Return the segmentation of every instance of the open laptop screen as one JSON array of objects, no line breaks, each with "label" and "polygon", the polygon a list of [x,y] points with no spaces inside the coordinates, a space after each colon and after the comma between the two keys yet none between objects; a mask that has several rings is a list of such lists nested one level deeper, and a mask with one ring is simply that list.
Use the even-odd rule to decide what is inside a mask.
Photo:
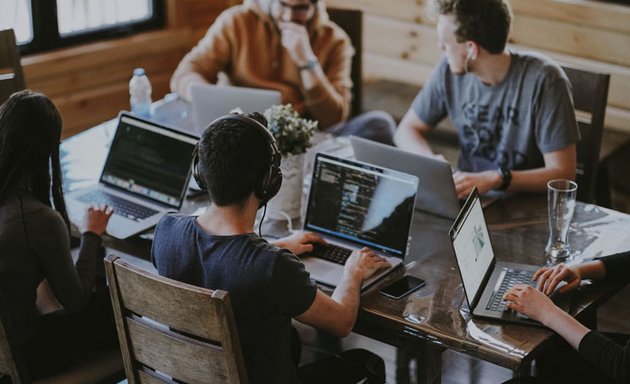
[{"label": "open laptop screen", "polygon": [[473,193],[469,198],[456,221],[451,232],[451,239],[467,297],[469,303],[474,303],[485,277],[493,262],[494,256],[485,219],[484,216],[480,199],[477,193]]},{"label": "open laptop screen", "polygon": [[396,171],[341,159],[318,153],[315,163],[304,229],[315,231],[341,239],[348,240],[397,257],[404,258],[407,248],[409,231],[411,224],[418,181],[417,177]]},{"label": "open laptop screen", "polygon": [[174,131],[164,127],[137,119],[121,113],[116,133],[111,145],[109,152],[101,177],[101,182],[176,208],[180,208],[190,175],[191,157],[196,141],[194,137]]}]

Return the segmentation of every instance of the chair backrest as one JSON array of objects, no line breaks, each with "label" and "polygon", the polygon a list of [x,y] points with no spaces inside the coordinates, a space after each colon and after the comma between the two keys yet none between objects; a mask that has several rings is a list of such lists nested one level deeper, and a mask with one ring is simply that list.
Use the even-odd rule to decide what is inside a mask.
[{"label": "chair backrest", "polygon": [[597,168],[599,160],[601,142],[604,125],[605,111],[607,103],[610,75],[582,70],[572,67],[562,66],[572,86],[572,93],[574,105],[578,119],[578,124],[582,138],[577,144],[577,162],[576,179],[578,183],[578,192],[577,199],[586,202],[593,202]]},{"label": "chair backrest", "polygon": [[129,383],[173,383],[177,380],[188,383],[247,383],[246,372],[228,292],[206,289],[178,282],[149,272],[128,264],[114,255],[109,255],[105,262],[121,349],[127,377]]},{"label": "chair backrest", "polygon": [[4,103],[12,93],[25,89],[25,85],[22,68],[20,61],[20,56],[14,33],[12,29],[0,31],[0,104]]},{"label": "chair backrest", "polygon": [[355,54],[352,60],[351,79],[353,83],[351,110],[351,116],[356,116],[362,113],[362,62],[363,40],[363,18],[361,10],[349,9],[328,8],[327,11],[331,20],[346,32],[355,50]]}]

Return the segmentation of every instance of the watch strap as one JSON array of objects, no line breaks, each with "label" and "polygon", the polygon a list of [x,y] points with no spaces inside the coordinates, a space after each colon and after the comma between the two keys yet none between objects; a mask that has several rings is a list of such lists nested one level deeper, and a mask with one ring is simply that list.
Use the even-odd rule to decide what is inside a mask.
[{"label": "watch strap", "polygon": [[502,182],[500,186],[496,188],[497,190],[504,191],[508,189],[511,183],[512,178],[512,174],[511,171],[507,168],[503,167],[499,167],[498,172],[502,179]]},{"label": "watch strap", "polygon": [[315,58],[311,58],[307,63],[303,65],[298,67],[300,71],[308,70],[312,70],[318,66],[319,64],[318,60]]}]

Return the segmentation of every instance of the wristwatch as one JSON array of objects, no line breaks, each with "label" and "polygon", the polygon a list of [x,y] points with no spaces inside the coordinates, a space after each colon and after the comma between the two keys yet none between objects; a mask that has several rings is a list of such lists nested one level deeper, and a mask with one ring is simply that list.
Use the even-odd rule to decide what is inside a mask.
[{"label": "wristwatch", "polygon": [[306,70],[312,70],[317,66],[320,64],[316,58],[311,58],[307,63],[301,66],[299,66],[299,70],[301,71]]},{"label": "wristwatch", "polygon": [[511,171],[507,168],[503,167],[499,167],[498,172],[501,178],[502,178],[502,182],[500,186],[495,189],[498,190],[503,191],[507,190],[510,185],[512,179],[512,175]]}]

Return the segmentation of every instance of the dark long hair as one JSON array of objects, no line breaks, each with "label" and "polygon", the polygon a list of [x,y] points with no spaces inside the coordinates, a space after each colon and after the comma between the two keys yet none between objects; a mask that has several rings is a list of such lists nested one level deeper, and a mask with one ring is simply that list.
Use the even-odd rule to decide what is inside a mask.
[{"label": "dark long hair", "polygon": [[[59,111],[48,97],[40,93],[25,90],[13,94],[5,103],[0,106],[0,200],[6,197],[8,193],[23,184],[37,200],[50,207],[54,207],[61,215],[70,230],[62,188],[62,178],[59,155],[59,146],[62,127],[62,121]],[[50,197],[52,193],[52,206]]]}]

